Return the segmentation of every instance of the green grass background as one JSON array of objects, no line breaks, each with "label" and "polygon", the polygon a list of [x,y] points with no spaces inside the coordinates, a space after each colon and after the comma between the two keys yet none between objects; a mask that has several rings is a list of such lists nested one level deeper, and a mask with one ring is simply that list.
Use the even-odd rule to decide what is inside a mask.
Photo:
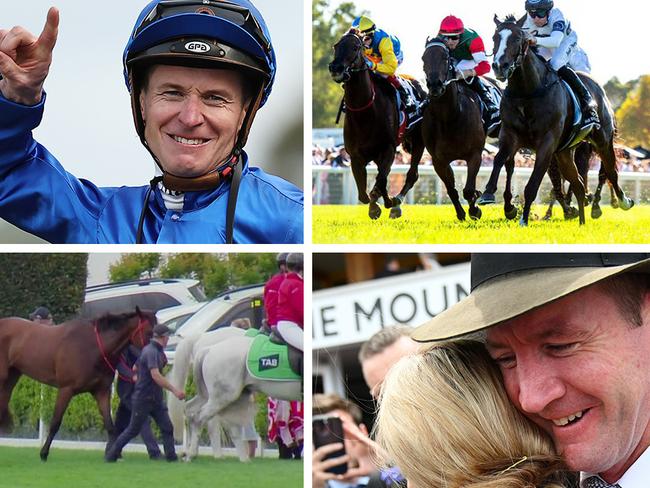
[{"label": "green grass background", "polygon": [[[404,243],[455,244],[645,244],[650,242],[650,205],[636,206],[628,211],[602,206],[603,214],[597,221],[590,218],[591,207],[585,207],[586,224],[580,227],[577,220],[564,221],[561,207],[555,205],[552,221],[530,220],[528,228],[519,228],[518,219],[506,221],[501,204],[482,207],[483,216],[479,221],[468,220],[461,222],[457,220],[453,206],[449,205],[402,205],[402,218],[394,220],[388,218],[390,210],[382,208],[382,215],[376,222],[368,218],[368,205],[314,205],[313,210],[313,242],[318,244],[351,243],[376,244]],[[531,215],[544,216],[547,205],[533,205]]]},{"label": "green grass background", "polygon": [[190,463],[178,462],[150,461],[146,453],[125,452],[123,461],[109,464],[103,461],[103,452],[88,450],[72,450],[53,447],[46,463],[40,462],[38,448],[0,447],[0,488],[135,488],[173,488],[177,487],[200,488],[244,488],[253,487],[276,488],[301,488],[303,484],[303,461],[255,458],[249,463],[240,463],[235,456],[217,460],[209,456],[201,456]]}]

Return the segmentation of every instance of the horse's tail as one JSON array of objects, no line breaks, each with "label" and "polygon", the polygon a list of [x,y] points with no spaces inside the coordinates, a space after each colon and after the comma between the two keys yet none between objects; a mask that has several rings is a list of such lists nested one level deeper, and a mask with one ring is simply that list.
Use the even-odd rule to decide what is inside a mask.
[{"label": "horse's tail", "polygon": [[[170,372],[167,377],[171,384],[180,389],[184,389],[193,358],[192,355],[194,346],[200,335],[186,337],[182,339],[177,346],[174,359],[174,364]],[[169,395],[167,400],[169,415],[174,428],[174,436],[177,441],[182,442],[184,421],[183,418],[183,403],[173,395]]]},{"label": "horse's tail", "polygon": [[205,383],[203,372],[203,363],[211,347],[207,347],[200,350],[197,354],[195,358],[194,365],[194,381],[197,391],[197,395],[203,398],[208,398],[208,394],[207,387]]}]

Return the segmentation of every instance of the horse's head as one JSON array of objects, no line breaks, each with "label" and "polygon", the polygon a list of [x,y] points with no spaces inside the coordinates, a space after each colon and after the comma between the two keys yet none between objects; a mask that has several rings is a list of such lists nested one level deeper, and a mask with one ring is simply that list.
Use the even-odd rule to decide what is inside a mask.
[{"label": "horse's head", "polygon": [[352,28],[348,33],[344,34],[338,42],[334,46],[334,59],[329,65],[329,71],[333,80],[338,83],[342,83],[349,80],[353,72],[366,70],[367,66],[363,54],[363,43],[356,30]]},{"label": "horse's head", "polygon": [[137,324],[130,336],[130,343],[139,348],[142,348],[149,342],[153,335],[153,328],[157,323],[157,318],[154,312],[147,310],[140,310],[140,308],[136,306],[135,318],[137,318]]},{"label": "horse's head", "polygon": [[526,18],[525,16],[517,21],[514,16],[510,15],[506,17],[505,21],[501,22],[495,13],[494,20],[497,28],[493,37],[494,47],[494,61],[492,65],[497,79],[501,81],[508,79],[521,64],[528,50],[528,34],[522,29]]},{"label": "horse's head", "polygon": [[454,79],[454,66],[451,60],[449,49],[440,38],[427,39],[424,53],[422,57],[423,64],[429,96],[433,98],[437,98],[443,95],[449,82]]}]

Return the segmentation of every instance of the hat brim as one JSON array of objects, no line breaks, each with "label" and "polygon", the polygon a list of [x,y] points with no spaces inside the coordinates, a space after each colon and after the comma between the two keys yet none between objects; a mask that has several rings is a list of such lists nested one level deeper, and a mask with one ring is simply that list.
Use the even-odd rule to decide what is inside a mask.
[{"label": "hat brim", "polygon": [[416,328],[411,336],[413,340],[420,342],[430,342],[456,338],[494,326],[517,317],[608,278],[628,272],[650,273],[650,258],[639,262],[619,266],[605,267],[550,268],[512,273],[492,279],[476,288],[470,295],[425,323]]}]

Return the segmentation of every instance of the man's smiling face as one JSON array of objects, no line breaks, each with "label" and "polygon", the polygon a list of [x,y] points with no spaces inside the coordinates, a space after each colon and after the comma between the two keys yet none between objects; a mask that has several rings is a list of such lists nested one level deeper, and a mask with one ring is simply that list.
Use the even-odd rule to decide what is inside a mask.
[{"label": "man's smiling face", "polygon": [[500,367],[509,398],[520,411],[551,434],[557,449],[571,469],[599,473],[610,482],[617,480],[650,443],[650,299],[647,294],[642,310],[643,326],[633,326],[622,316],[616,302],[596,284],[492,328],[487,331],[487,347],[490,354]]},{"label": "man's smiling face", "polygon": [[193,68],[162,65],[156,65],[151,69],[146,87],[140,95],[140,106],[145,125],[145,138],[150,148],[166,171],[176,176],[191,177],[201,176],[215,169],[216,165],[226,159],[233,149],[239,131],[245,118],[247,106],[240,72],[229,70]]}]

